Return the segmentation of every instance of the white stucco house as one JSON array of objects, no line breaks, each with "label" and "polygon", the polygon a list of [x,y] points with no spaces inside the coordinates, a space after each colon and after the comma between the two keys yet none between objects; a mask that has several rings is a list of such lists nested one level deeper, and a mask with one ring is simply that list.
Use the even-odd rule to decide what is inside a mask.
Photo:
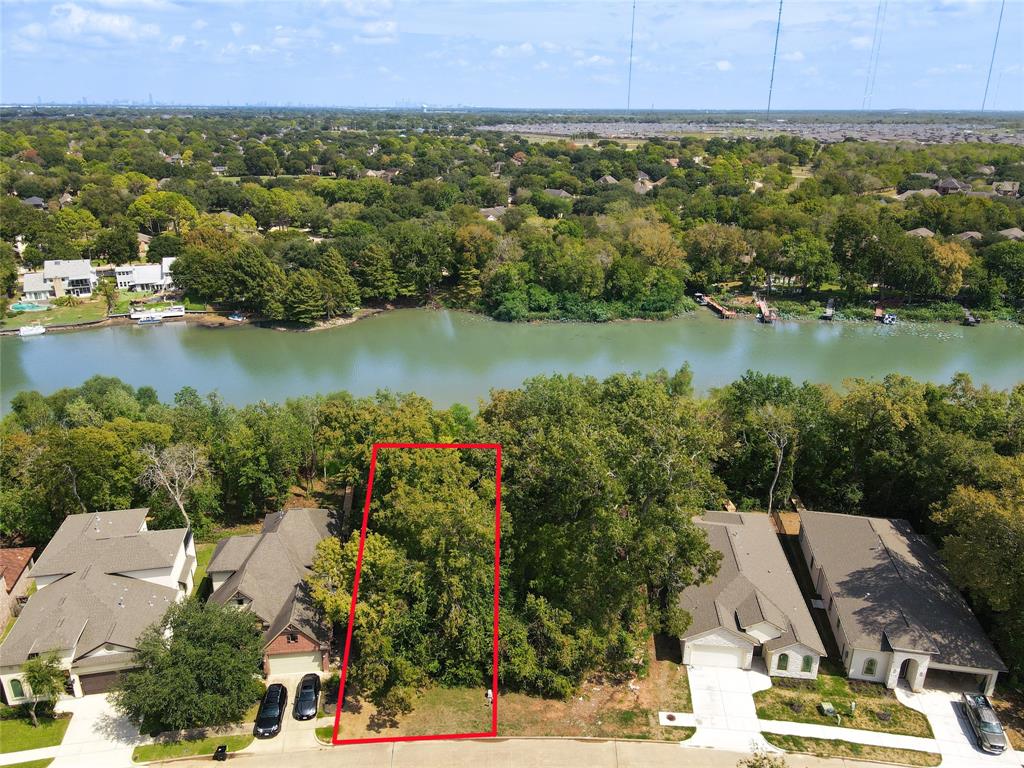
[{"label": "white stucco house", "polygon": [[801,511],[800,544],[816,590],[822,600],[837,641],[844,666],[849,678],[878,682],[895,689],[902,679],[914,692],[932,684],[991,694],[999,674],[1007,669],[965,601],[951,581],[933,545],[924,537],[914,532],[908,521],[808,511]]},{"label": "white stucco house", "polygon": [[7,703],[18,704],[30,700],[32,694],[21,675],[21,665],[30,658],[55,651],[67,673],[66,690],[72,696],[104,692],[115,683],[120,672],[133,667],[137,641],[146,628],[160,621],[169,606],[191,594],[197,558],[190,529],[148,531],[146,525],[147,508],[68,515],[30,571],[37,586],[0,648],[0,683]]},{"label": "white stucco house", "polygon": [[44,284],[50,288],[52,297],[60,297],[66,295],[85,297],[90,297],[98,282],[98,278],[95,270],[88,259],[72,259],[68,260],[44,260],[43,275]]},{"label": "white stucco house", "polygon": [[707,534],[711,546],[721,552],[722,558],[718,574],[706,583],[684,589],[678,605],[690,614],[692,621],[685,634],[680,637],[684,664],[750,669],[757,658],[762,659],[768,673],[775,676],[816,679],[821,658],[827,654],[778,538],[767,515],[753,513],[707,512],[694,522]]}]

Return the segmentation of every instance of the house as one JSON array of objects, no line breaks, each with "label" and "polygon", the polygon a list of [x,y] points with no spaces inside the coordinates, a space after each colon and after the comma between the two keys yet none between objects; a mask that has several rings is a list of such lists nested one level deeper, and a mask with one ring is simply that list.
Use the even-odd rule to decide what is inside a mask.
[{"label": "house", "polygon": [[963,241],[981,241],[983,237],[982,233],[975,231],[965,231],[956,235],[955,237]]},{"label": "house", "polygon": [[633,184],[633,190],[636,194],[645,195],[656,186],[648,180],[639,180]]},{"label": "house", "polygon": [[66,190],[60,197],[58,202],[61,209],[70,206],[74,201],[74,197]]},{"label": "house", "polygon": [[42,272],[26,272],[22,277],[22,298],[27,301],[45,301],[50,299],[53,295],[52,289],[46,283]]},{"label": "house", "polygon": [[544,189],[543,193],[547,195],[563,199],[572,199],[572,195],[564,190],[560,189]]},{"label": "house", "polygon": [[994,174],[996,170],[994,166],[990,165],[978,165],[975,170],[978,174],[983,175],[989,176]]},{"label": "house", "polygon": [[812,679],[817,676],[820,659],[826,652],[778,538],[767,516],[755,513],[707,512],[694,522],[707,534],[710,545],[723,554],[719,570],[711,581],[684,589],[678,604],[693,617],[690,626],[681,638],[683,663],[750,670],[755,658],[761,658],[771,675]]},{"label": "house", "polygon": [[933,188],[942,195],[966,192],[972,190],[970,185],[955,179],[951,177],[947,177],[936,183]]},{"label": "house", "polygon": [[801,511],[799,540],[814,587],[823,602],[849,678],[879,682],[892,689],[902,680],[915,692],[932,682],[991,694],[999,673],[1007,670],[959,591],[953,586],[935,548],[904,520]]},{"label": "house", "polygon": [[161,266],[163,286],[163,290],[173,290],[175,287],[173,281],[172,266],[177,257],[163,257],[161,260]]},{"label": "house", "polygon": [[0,627],[6,628],[9,619],[20,612],[22,603],[26,597],[30,578],[29,573],[32,565],[35,549],[31,547],[19,547],[17,548],[0,548]]},{"label": "house", "polygon": [[495,221],[501,218],[507,211],[507,206],[493,206],[495,207],[481,208],[478,211],[489,221]]},{"label": "house", "polygon": [[44,284],[50,289],[51,296],[56,297],[71,295],[82,297],[90,297],[98,281],[96,271],[88,259],[72,259],[68,260],[44,260],[43,275]]},{"label": "house", "polygon": [[607,174],[598,179],[596,183],[603,185],[613,185],[618,183],[618,181],[613,175]]},{"label": "house", "polygon": [[645,172],[641,170],[638,170],[637,175],[636,181],[641,182],[645,182],[650,181],[650,176]]},{"label": "house", "polygon": [[906,232],[907,235],[916,237],[929,238],[934,237],[934,232],[929,229],[925,227],[920,227],[913,229]]},{"label": "house", "polygon": [[1020,228],[1015,227],[998,231],[998,235],[1004,238],[1019,241],[1024,240],[1024,231]]},{"label": "house", "polygon": [[997,181],[992,184],[993,191],[996,195],[1006,197],[1016,197],[1019,195],[1020,181]]},{"label": "house", "polygon": [[223,605],[233,605],[253,611],[261,620],[263,630],[264,675],[327,671],[329,659],[329,647],[324,626],[318,618],[305,589],[304,581],[310,571],[317,542],[331,535],[332,513],[327,510],[299,508],[282,511],[266,516],[261,534],[231,537],[218,543],[207,570],[214,589],[208,601]]},{"label": "house", "polygon": [[134,265],[128,264],[116,266],[115,273],[118,290],[152,293],[163,290],[164,284],[162,264],[150,264]]},{"label": "house", "polygon": [[21,200],[22,204],[40,210],[45,210],[47,206],[45,200],[37,196],[31,196]]},{"label": "house", "polygon": [[69,515],[63,522],[30,571],[38,590],[30,597],[0,649],[0,680],[6,700],[12,704],[25,703],[32,695],[21,677],[21,665],[29,658],[55,651],[67,673],[66,691],[75,696],[107,692],[122,671],[133,668],[138,640],[147,627],[159,622],[170,605],[185,598],[192,590],[197,557],[190,529],[148,531],[146,525],[147,508]]},{"label": "house", "polygon": [[212,171],[214,175],[218,176],[222,176],[226,175],[227,171],[227,166],[223,165],[216,166],[212,166]]},{"label": "house", "polygon": [[940,195],[935,189],[921,189],[919,190],[908,190],[902,193],[895,195],[895,200],[904,201],[912,196],[931,197]]}]

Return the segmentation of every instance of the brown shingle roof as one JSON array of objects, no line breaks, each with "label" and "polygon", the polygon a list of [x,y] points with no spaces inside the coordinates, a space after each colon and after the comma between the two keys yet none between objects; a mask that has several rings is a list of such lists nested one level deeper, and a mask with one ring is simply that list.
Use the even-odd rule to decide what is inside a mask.
[{"label": "brown shingle roof", "polygon": [[1002,671],[1006,668],[963,598],[953,585],[936,551],[926,538],[915,533],[907,521],[808,511],[802,511],[801,518],[802,532],[817,563],[821,566],[832,589],[838,615],[850,644],[857,648],[879,650],[912,648],[932,655],[938,663]]},{"label": "brown shingle roof", "polygon": [[31,560],[36,549],[29,547],[7,548],[0,549],[0,574],[5,582],[7,592],[11,592],[14,587]]},{"label": "brown shingle roof", "polygon": [[[708,534],[709,544],[723,554],[718,575],[704,584],[684,589],[678,604],[692,616],[692,622],[683,639],[721,627],[736,632],[766,620],[782,630],[782,635],[765,643],[765,648],[774,649],[798,642],[825,656],[825,650],[779,541],[766,515],[752,513],[708,512],[694,522]],[[751,636],[745,636],[756,646],[757,640]]]}]

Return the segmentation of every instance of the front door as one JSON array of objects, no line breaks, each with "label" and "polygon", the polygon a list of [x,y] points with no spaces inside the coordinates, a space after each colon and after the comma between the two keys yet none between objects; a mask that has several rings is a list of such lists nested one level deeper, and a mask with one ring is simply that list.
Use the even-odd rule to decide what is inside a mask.
[{"label": "front door", "polygon": [[898,678],[902,680],[908,680],[908,676],[911,663],[912,659],[905,659],[901,664],[899,673]]}]

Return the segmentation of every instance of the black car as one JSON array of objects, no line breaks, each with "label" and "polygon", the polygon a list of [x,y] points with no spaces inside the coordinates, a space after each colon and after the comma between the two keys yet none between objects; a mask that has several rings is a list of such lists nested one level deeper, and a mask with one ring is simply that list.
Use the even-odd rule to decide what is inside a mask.
[{"label": "black car", "polygon": [[254,733],[255,737],[267,738],[275,736],[280,732],[284,715],[287,705],[287,690],[282,684],[272,684],[267,688],[260,705],[255,722]]},{"label": "black car", "polygon": [[315,674],[307,674],[301,679],[295,698],[293,715],[296,720],[306,720],[314,718],[317,714],[319,697],[321,686],[321,681],[319,676]]}]

